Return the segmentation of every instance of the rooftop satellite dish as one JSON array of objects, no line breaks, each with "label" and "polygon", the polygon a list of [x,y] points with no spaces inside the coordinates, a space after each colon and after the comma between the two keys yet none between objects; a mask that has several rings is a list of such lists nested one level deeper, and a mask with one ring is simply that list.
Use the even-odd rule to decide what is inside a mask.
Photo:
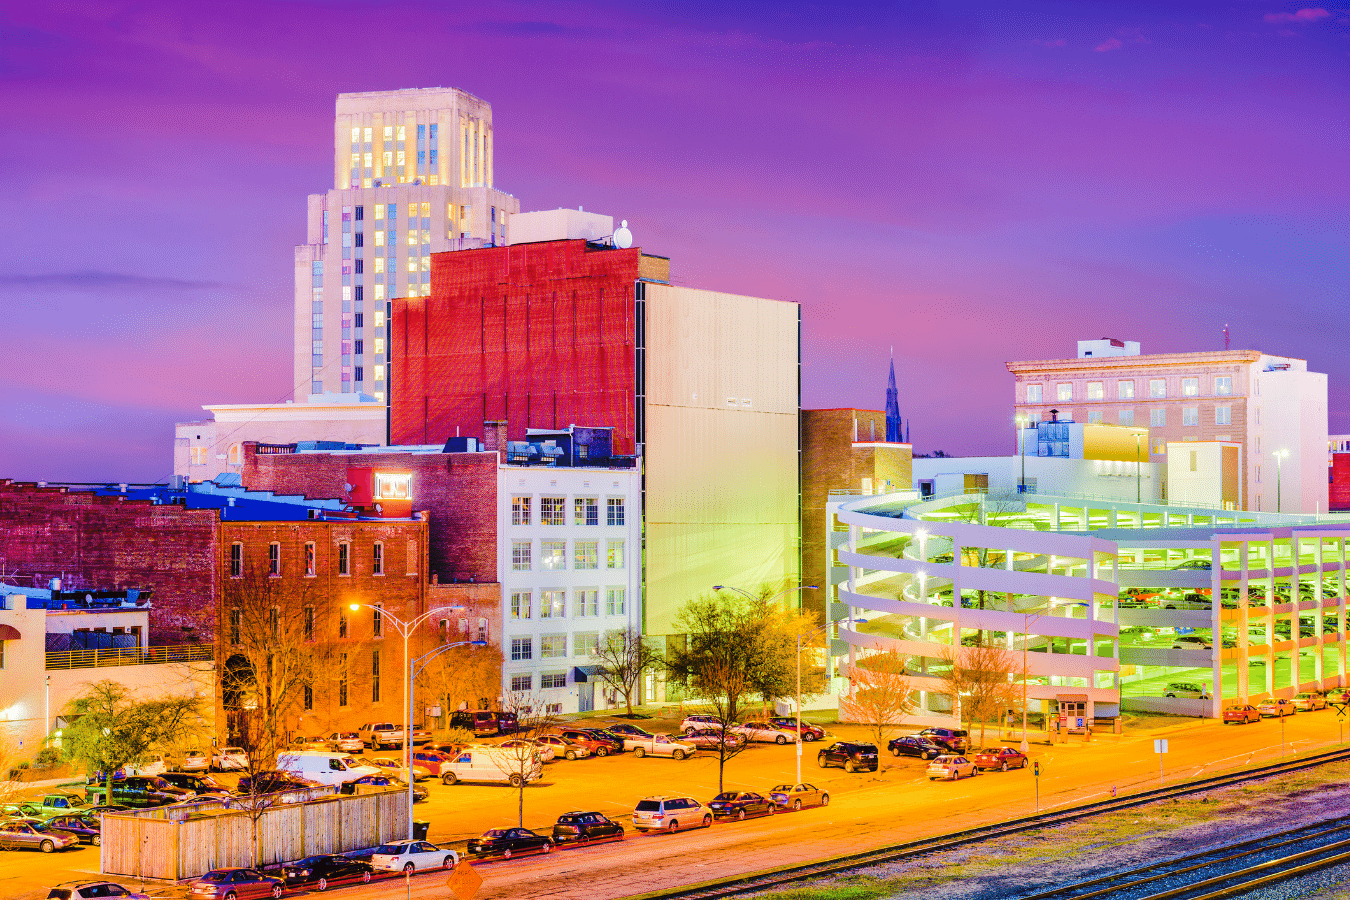
[{"label": "rooftop satellite dish", "polygon": [[619,229],[614,232],[613,239],[615,246],[621,249],[626,249],[632,246],[633,237],[631,232],[627,227],[627,221],[623,220]]}]

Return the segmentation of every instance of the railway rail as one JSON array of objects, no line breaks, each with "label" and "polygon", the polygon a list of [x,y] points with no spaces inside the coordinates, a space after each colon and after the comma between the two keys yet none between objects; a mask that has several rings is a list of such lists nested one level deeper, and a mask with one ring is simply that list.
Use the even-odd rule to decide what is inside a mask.
[{"label": "railway rail", "polygon": [[[1339,762],[1350,761],[1350,750],[1336,750],[1190,781],[1007,821],[843,856],[640,895],[632,900],[698,900],[736,896],[793,884],[807,878],[839,874],[877,865],[905,860],[1015,834],[1067,823],[1160,801]],[[1214,893],[1214,898],[1231,895]],[[1045,894],[1047,898],[1062,895]]]}]

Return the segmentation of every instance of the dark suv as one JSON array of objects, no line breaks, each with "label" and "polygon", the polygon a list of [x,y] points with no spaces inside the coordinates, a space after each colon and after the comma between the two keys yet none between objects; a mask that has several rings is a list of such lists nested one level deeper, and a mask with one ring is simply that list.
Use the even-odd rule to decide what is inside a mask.
[{"label": "dark suv", "polygon": [[566,813],[560,816],[553,828],[553,840],[555,844],[570,843],[585,843],[595,840],[611,838],[622,838],[624,834],[623,826],[614,822],[599,812],[578,812]]},{"label": "dark suv", "polygon": [[947,751],[944,747],[924,737],[914,735],[891,739],[887,748],[896,756],[909,756],[927,760],[933,759]]},{"label": "dark suv", "polygon": [[925,738],[952,753],[960,754],[964,753],[969,749],[968,732],[960,729],[938,728],[926,728],[917,733],[918,737]]},{"label": "dark suv", "polygon": [[450,727],[456,729],[461,729],[472,732],[479,737],[497,735],[499,731],[497,712],[486,710],[459,710],[451,714]]},{"label": "dark suv", "polygon": [[823,768],[836,766],[844,768],[846,772],[867,771],[876,771],[878,767],[878,751],[876,746],[869,743],[837,742],[818,752],[818,765]]},{"label": "dark suv", "polygon": [[194,792],[188,789],[177,787],[157,776],[129,776],[112,781],[112,797],[106,797],[106,785],[90,785],[87,789],[87,797],[91,803],[111,803],[143,808],[163,806],[188,800],[194,796]]}]

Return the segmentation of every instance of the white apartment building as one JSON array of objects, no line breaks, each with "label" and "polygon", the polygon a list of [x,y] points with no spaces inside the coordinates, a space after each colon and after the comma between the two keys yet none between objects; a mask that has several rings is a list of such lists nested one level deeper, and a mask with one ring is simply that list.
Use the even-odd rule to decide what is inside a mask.
[{"label": "white apartment building", "polygon": [[545,704],[552,713],[570,713],[607,708],[620,702],[601,685],[597,689],[595,650],[607,632],[642,628],[641,468],[581,468],[502,465],[498,477],[498,578],[502,593],[503,690]]},{"label": "white apartment building", "polygon": [[519,211],[519,201],[493,187],[493,136],[491,104],[454,88],[426,88],[339,94],[336,105],[333,190],[309,196],[306,241],[295,249],[294,377],[298,404],[309,394],[365,393],[383,402],[387,396],[387,343],[385,301],[393,297],[430,296],[431,253],[506,243],[509,216]]},{"label": "white apartment building", "polygon": [[1149,441],[1144,461],[1165,465],[1169,442],[1212,441],[1238,444],[1242,463],[1241,508],[1252,511],[1317,514],[1328,510],[1326,459],[1328,436],[1326,374],[1307,371],[1307,361],[1245,350],[1140,355],[1137,343],[1105,340],[1080,342],[1078,358],[1007,362],[1014,379],[1015,416],[1033,423],[1048,421],[1053,409],[1060,419],[1085,423],[1148,427]]}]

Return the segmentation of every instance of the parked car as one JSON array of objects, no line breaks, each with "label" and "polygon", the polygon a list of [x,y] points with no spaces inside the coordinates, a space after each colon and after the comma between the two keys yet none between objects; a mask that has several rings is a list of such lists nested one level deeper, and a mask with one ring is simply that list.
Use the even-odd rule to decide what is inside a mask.
[{"label": "parked car", "polygon": [[1172,649],[1192,650],[1209,650],[1213,649],[1213,644],[1204,638],[1196,635],[1181,635],[1174,638],[1172,645]]},{"label": "parked car", "polygon": [[361,765],[349,754],[312,750],[303,750],[295,753],[282,754],[278,761],[278,770],[288,772],[301,778],[335,787],[368,775],[380,774],[380,768]]},{"label": "parked car", "polygon": [[282,876],[287,887],[313,887],[322,893],[331,884],[356,883],[370,883],[374,869],[367,861],[340,855],[316,855],[282,866]]},{"label": "parked car", "polygon": [[1294,696],[1292,701],[1296,709],[1300,711],[1312,711],[1326,709],[1328,704],[1325,695],[1319,692],[1300,692]]},{"label": "parked car", "polygon": [[188,900],[213,900],[218,897],[224,900],[250,900],[264,897],[281,898],[284,891],[284,882],[280,879],[249,868],[214,869],[192,880],[187,893]]},{"label": "parked car", "polygon": [[76,814],[66,813],[48,817],[43,821],[46,827],[74,834],[81,843],[97,846],[101,845],[101,823],[97,815],[89,814]]},{"label": "parked car", "polygon": [[358,730],[358,734],[365,745],[378,750],[398,748],[402,748],[405,738],[405,731],[403,727],[390,722],[375,722],[361,725]]},{"label": "parked car", "polygon": [[625,749],[632,751],[635,757],[640,758],[647,756],[668,757],[679,760],[696,756],[697,748],[692,744],[678,741],[668,735],[654,735],[649,738],[642,738],[630,737],[625,740]]},{"label": "parked car", "polygon": [[748,816],[759,815],[773,815],[777,810],[777,804],[770,799],[754,792],[732,792],[719,793],[708,805],[716,819],[725,817],[743,820]]},{"label": "parked car", "polygon": [[212,755],[210,770],[221,772],[228,771],[241,771],[247,769],[249,764],[247,753],[244,749],[236,747],[224,747]]},{"label": "parked car", "polygon": [[1344,704],[1350,701],[1350,688],[1336,688],[1331,690],[1327,693],[1326,698],[1329,704],[1337,703]]},{"label": "parked car", "polygon": [[431,776],[438,776],[443,765],[452,759],[455,754],[436,749],[425,748],[413,751],[412,757],[415,778],[417,775],[417,769],[422,769]]},{"label": "parked car", "polygon": [[87,798],[68,792],[58,792],[45,795],[39,800],[19,802],[13,806],[12,811],[24,816],[43,817],[61,813],[81,812],[86,811],[88,806]]},{"label": "parked car", "polygon": [[945,754],[930,762],[927,771],[927,776],[930,781],[942,778],[958,780],[962,777],[975,775],[978,771],[974,763],[964,756]]},{"label": "parked car", "polygon": [[[603,739],[598,737],[588,730],[568,728],[558,731],[558,735],[567,740],[585,747],[596,756],[603,757],[622,749],[622,741],[614,738],[607,737]],[[616,739],[618,743],[618,750],[615,749]]]},{"label": "parked car", "polygon": [[488,710],[459,710],[451,714],[450,728],[469,731],[478,737],[492,736],[501,733],[496,712]]},{"label": "parked car", "polygon": [[606,730],[611,733],[626,737],[650,737],[654,734],[637,726],[627,723],[616,723],[607,726]]},{"label": "parked car", "polygon": [[[359,764],[376,768],[381,774],[392,775],[407,780],[407,771],[404,767],[401,760],[397,760],[387,757],[381,757],[371,758],[361,757],[356,760]],[[424,780],[431,777],[435,774],[439,774],[439,764],[435,773],[423,763],[419,762],[415,752],[412,770],[412,777],[414,781]]]},{"label": "parked car", "polygon": [[634,827],[639,831],[664,830],[671,832],[700,825],[710,827],[714,821],[712,811],[697,800],[689,797],[676,797],[655,796],[641,799],[636,805],[633,818]]},{"label": "parked car", "polygon": [[1174,682],[1168,684],[1164,691],[1164,697],[1172,698],[1209,699],[1211,695],[1207,688],[1203,685],[1191,682]]},{"label": "parked car", "polygon": [[622,825],[613,821],[601,813],[575,811],[562,814],[553,827],[552,839],[555,844],[572,843],[586,843],[597,840],[620,838],[624,837],[625,831]]},{"label": "parked car", "polygon": [[330,745],[328,739],[323,736],[296,736],[291,741],[289,748],[289,752],[309,750],[330,751]]},{"label": "parked car", "polygon": [[[825,729],[802,720],[801,725],[801,737],[803,742],[811,742],[824,739],[826,734]],[[795,717],[771,717],[768,721],[772,725],[794,733],[798,731],[798,725]]]},{"label": "parked car", "polygon": [[124,767],[126,775],[151,776],[158,776],[176,766],[169,756],[163,753],[153,753],[143,762],[129,764]]},{"label": "parked car", "polygon": [[299,790],[311,790],[325,787],[319,783],[288,772],[267,770],[257,774],[255,791],[255,779],[247,774],[239,780],[237,790],[238,794],[269,793]]},{"label": "parked car", "polygon": [[813,785],[805,783],[781,784],[774,786],[768,794],[769,798],[781,808],[800,809],[805,805],[817,805],[824,806],[829,804],[829,794]]},{"label": "parked car", "polygon": [[698,714],[686,716],[681,726],[681,730],[688,734],[692,731],[707,729],[720,730],[724,724],[718,716]]},{"label": "parked car", "polygon": [[917,736],[925,738],[946,749],[949,753],[958,754],[966,752],[969,748],[969,736],[967,730],[934,727],[924,729],[918,732]]},{"label": "parked car", "polygon": [[428,745],[432,740],[434,736],[430,731],[424,730],[414,729],[411,734],[410,744],[415,747]]},{"label": "parked car", "polygon": [[549,746],[553,749],[555,758],[561,757],[568,760],[574,760],[584,758],[592,754],[589,748],[557,735],[545,735],[537,739],[540,744]]},{"label": "parked car", "polygon": [[175,768],[181,772],[207,772],[211,767],[211,757],[206,751],[196,749],[185,751],[182,758]]},{"label": "parked car", "polygon": [[620,734],[612,732],[604,728],[593,728],[585,729],[594,736],[597,740],[606,741],[614,752],[622,752],[624,748],[624,736]]},{"label": "parked car", "polygon": [[1005,746],[992,750],[987,750],[976,753],[971,760],[976,768],[983,770],[997,769],[1002,771],[1006,771],[1011,768],[1026,768],[1029,759],[1017,749]]},{"label": "parked car", "polygon": [[1269,699],[1257,705],[1258,713],[1263,717],[1282,717],[1296,714],[1296,708],[1290,699]]},{"label": "parked car", "polygon": [[170,784],[191,791],[199,797],[214,797],[225,798],[231,796],[229,789],[209,775],[184,772],[166,772],[161,778]]},{"label": "parked car", "polygon": [[531,740],[520,738],[514,738],[501,742],[498,746],[507,749],[532,749],[539,753],[540,760],[544,763],[551,762],[555,757],[555,751],[552,745],[539,743]]},{"label": "parked car", "polygon": [[697,730],[692,732],[685,732],[682,739],[684,743],[689,744],[699,749],[707,749],[716,750],[725,743],[726,749],[731,750],[738,749],[746,743],[746,738],[739,733],[729,730],[723,731],[719,728]]},{"label": "parked car", "polygon": [[465,749],[456,757],[442,766],[441,779],[444,784],[451,785],[463,781],[508,783],[517,788],[522,782],[533,782],[542,776],[542,765],[537,754],[533,755],[532,766],[513,756],[512,751],[494,747],[470,747]]},{"label": "parked car", "polygon": [[876,771],[878,767],[878,752],[875,744],[839,741],[818,752],[818,765],[822,768],[837,766],[851,773],[859,771]]},{"label": "parked car", "polygon": [[1223,724],[1233,723],[1242,724],[1259,721],[1261,717],[1260,711],[1256,707],[1249,704],[1235,704],[1225,707],[1223,714]]},{"label": "parked car", "polygon": [[92,785],[87,788],[87,796],[91,802],[100,802],[105,800],[135,808],[146,808],[163,806],[184,801],[192,798],[195,794],[191,790],[174,786],[161,777],[129,775],[121,779],[115,779],[112,783],[112,795],[108,798],[106,785]]},{"label": "parked car", "polygon": [[479,857],[498,856],[504,859],[508,859],[516,854],[527,852],[550,853],[554,845],[550,838],[527,829],[518,827],[513,828],[489,830],[479,837],[469,840],[467,846],[468,852]]},{"label": "parked car", "polygon": [[[408,783],[396,776],[384,774],[364,775],[363,777],[341,784],[340,793],[349,794],[357,793],[358,786],[367,786],[397,789],[404,792],[408,791]],[[413,796],[414,802],[422,802],[429,799],[429,792],[426,788],[419,785],[413,785]]]},{"label": "parked car", "polygon": [[361,753],[365,750],[364,742],[358,732],[348,731],[346,732],[334,732],[329,734],[327,740],[330,748],[334,750],[349,753]]},{"label": "parked car", "polygon": [[390,842],[376,847],[370,859],[370,864],[375,870],[412,872],[436,868],[451,869],[459,862],[459,854],[451,849],[438,847],[430,842],[406,839]]},{"label": "parked car", "polygon": [[130,891],[119,884],[105,881],[94,881],[53,888],[49,891],[48,900],[103,900],[107,898],[114,900],[150,900],[149,895]]},{"label": "parked car", "polygon": [[1212,559],[1190,559],[1176,565],[1172,566],[1172,570],[1203,570],[1207,571],[1212,568]]},{"label": "parked car", "polygon": [[9,820],[0,824],[0,850],[16,850],[29,849],[49,853],[78,846],[80,842],[76,834],[48,826],[36,819],[25,818]]},{"label": "parked car", "polygon": [[935,758],[945,752],[945,748],[926,738],[915,735],[911,735],[892,739],[888,744],[888,749],[895,757],[908,756],[928,760]]},{"label": "parked car", "polygon": [[782,745],[791,742],[795,743],[797,736],[795,730],[790,731],[763,721],[749,721],[733,727],[737,732],[743,735],[751,742],[770,742]]}]

